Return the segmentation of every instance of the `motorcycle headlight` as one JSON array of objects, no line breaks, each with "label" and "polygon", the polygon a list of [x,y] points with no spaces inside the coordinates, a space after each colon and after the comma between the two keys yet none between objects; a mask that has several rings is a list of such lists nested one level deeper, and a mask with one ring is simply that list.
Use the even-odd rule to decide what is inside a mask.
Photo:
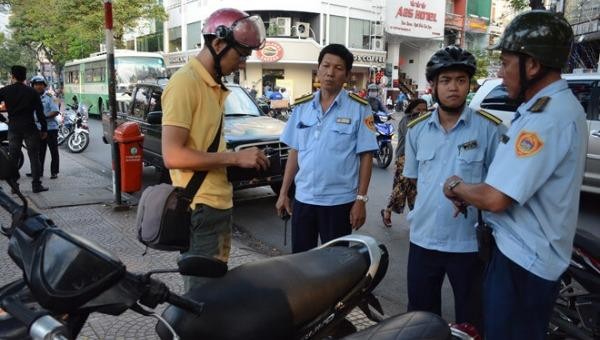
[{"label": "motorcycle headlight", "polygon": [[388,116],[381,116],[379,117],[382,122],[387,122],[388,120]]}]

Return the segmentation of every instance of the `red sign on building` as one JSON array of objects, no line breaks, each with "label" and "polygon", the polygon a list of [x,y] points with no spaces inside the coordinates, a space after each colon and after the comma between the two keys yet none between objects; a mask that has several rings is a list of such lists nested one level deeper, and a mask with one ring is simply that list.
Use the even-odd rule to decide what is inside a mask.
[{"label": "red sign on building", "polygon": [[279,43],[272,41],[267,41],[262,49],[257,51],[257,58],[264,62],[273,63],[271,62],[276,62],[282,58],[284,54],[283,47]]}]

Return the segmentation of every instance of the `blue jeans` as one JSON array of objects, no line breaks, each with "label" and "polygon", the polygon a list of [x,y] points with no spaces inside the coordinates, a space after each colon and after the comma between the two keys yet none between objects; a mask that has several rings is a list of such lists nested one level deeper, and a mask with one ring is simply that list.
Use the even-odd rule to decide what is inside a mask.
[{"label": "blue jeans", "polygon": [[507,340],[516,339],[541,340],[545,339],[553,307],[559,291],[559,280],[549,281],[539,277],[531,273],[510,260],[495,246],[486,271],[484,282],[484,319],[486,340],[493,340],[498,339]]},{"label": "blue jeans", "polygon": [[[221,210],[202,204],[197,204],[191,215],[191,224],[190,247],[187,254],[203,255],[209,257],[213,257],[227,263],[229,258],[231,246],[232,224],[232,209]],[[201,285],[210,280],[209,278],[190,276],[184,276],[184,289],[186,292],[193,288]]]}]

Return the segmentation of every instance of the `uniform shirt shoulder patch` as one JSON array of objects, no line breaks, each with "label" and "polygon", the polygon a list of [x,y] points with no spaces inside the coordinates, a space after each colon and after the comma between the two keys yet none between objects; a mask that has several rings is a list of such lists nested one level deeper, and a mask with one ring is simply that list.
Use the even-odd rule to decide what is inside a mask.
[{"label": "uniform shirt shoulder patch", "polygon": [[314,94],[310,93],[312,94],[308,94],[295,99],[294,102],[294,106],[307,102],[313,99],[314,98]]},{"label": "uniform shirt shoulder patch", "polygon": [[408,128],[411,128],[424,121],[428,119],[431,115],[431,113],[427,113],[427,114],[422,115],[410,121],[407,125]]},{"label": "uniform shirt shoulder patch", "polygon": [[551,97],[545,96],[535,100],[534,104],[527,110],[533,113],[539,113],[543,112],[545,108],[549,101],[550,101]]},{"label": "uniform shirt shoulder patch", "polygon": [[543,148],[544,144],[542,140],[537,133],[523,130],[519,134],[516,140],[515,145],[515,152],[518,157],[527,157],[532,156],[539,152]]},{"label": "uniform shirt shoulder patch", "polygon": [[361,97],[356,94],[349,92],[348,95],[350,98],[364,105],[368,105],[368,101]]},{"label": "uniform shirt shoulder patch", "polygon": [[500,125],[502,122],[502,120],[498,117],[484,110],[481,109],[476,111],[479,115],[483,117],[487,120],[491,122],[496,125]]}]

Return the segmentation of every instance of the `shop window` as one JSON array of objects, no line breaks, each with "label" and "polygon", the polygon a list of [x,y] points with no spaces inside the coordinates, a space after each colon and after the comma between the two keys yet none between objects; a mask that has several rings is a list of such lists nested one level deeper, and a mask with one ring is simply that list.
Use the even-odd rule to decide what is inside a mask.
[{"label": "shop window", "polygon": [[365,49],[369,49],[370,27],[370,21],[350,18],[349,25],[348,47],[353,48]]},{"label": "shop window", "polygon": [[330,27],[329,38],[329,43],[346,44],[346,19],[345,17],[330,15],[330,22],[329,29]]},{"label": "shop window", "polygon": [[201,33],[202,25],[201,21],[196,21],[198,22],[194,22],[187,25],[187,39],[186,46],[187,50],[194,49],[200,46],[201,42]]},{"label": "shop window", "polygon": [[168,29],[169,39],[169,52],[174,52],[181,51],[182,49],[181,29],[181,25],[176,27]]}]

